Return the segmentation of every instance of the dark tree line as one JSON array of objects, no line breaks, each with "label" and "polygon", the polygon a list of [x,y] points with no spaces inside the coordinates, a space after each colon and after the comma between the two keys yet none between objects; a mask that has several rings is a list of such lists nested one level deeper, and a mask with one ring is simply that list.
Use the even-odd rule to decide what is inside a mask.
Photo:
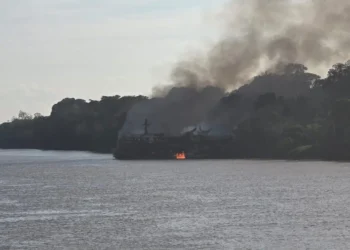
[{"label": "dark tree line", "polygon": [[[260,76],[261,80],[269,82],[274,78],[278,77],[285,82],[289,82],[285,89],[292,92],[301,78],[309,90],[300,92],[296,95],[278,95],[273,92],[263,93],[255,97],[252,110],[248,118],[239,123],[235,131],[235,145],[230,154],[235,158],[266,158],[289,159],[314,159],[337,160],[350,160],[350,62],[335,64],[329,71],[327,78],[321,79],[315,75],[309,74],[299,70],[290,73],[277,76],[273,74],[271,75]],[[237,105],[237,93],[231,97],[236,100],[233,105]],[[283,84],[282,80],[277,84]]]},{"label": "dark tree line", "polygon": [[[260,158],[350,160],[350,62],[336,64],[330,69],[326,78],[322,79],[318,76],[307,72],[307,68],[303,65],[297,64],[289,64],[275,74],[267,72],[254,78],[250,84],[246,85],[224,97],[214,108],[208,111],[210,119],[224,123],[233,129],[233,141],[229,148],[225,148],[225,158]],[[50,116],[43,116],[39,114],[32,116],[24,112],[20,112],[18,117],[9,122],[0,125],[0,148],[27,148],[69,150],[86,150],[100,152],[110,152],[115,146],[118,133],[125,123],[127,113],[135,104],[148,99],[144,96],[104,97],[99,101],[92,100],[88,102],[79,99],[67,98],[54,105]]]},{"label": "dark tree line", "polygon": [[0,125],[0,148],[29,148],[53,150],[83,150],[99,152],[110,152],[115,145],[118,132],[124,124],[128,110],[136,103],[147,98],[143,96],[125,96],[127,97],[113,96],[109,97],[105,96],[99,101],[91,100],[87,102],[81,99],[67,98],[53,105],[50,116],[43,116],[39,114],[32,116],[20,110],[18,117],[13,118],[11,122],[4,123]]}]

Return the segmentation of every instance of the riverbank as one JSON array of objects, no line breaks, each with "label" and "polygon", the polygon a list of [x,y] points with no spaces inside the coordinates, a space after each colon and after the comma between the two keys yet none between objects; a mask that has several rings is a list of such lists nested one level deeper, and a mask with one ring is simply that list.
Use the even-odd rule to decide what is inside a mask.
[{"label": "riverbank", "polygon": [[57,152],[66,153],[64,152],[71,153],[87,153],[99,155],[110,155],[113,153],[109,152],[90,151],[86,150],[75,150],[57,149],[49,149],[31,148],[0,148],[0,151],[9,151],[7,152],[14,151],[24,151],[22,152],[29,151],[48,152]]},{"label": "riverbank", "polygon": [[[186,161],[192,161],[199,160],[203,161],[218,160],[241,160],[264,161],[281,161],[296,162],[300,161],[307,162],[315,162],[319,161],[326,162],[343,162],[345,163],[350,162],[350,159],[340,159],[323,157],[308,157],[310,158],[302,157],[298,158],[292,157],[284,157],[286,158],[278,157],[252,157],[248,158],[220,157],[214,157],[212,158],[204,157],[202,158],[186,158]],[[21,148],[0,148],[0,151],[5,151],[12,152],[10,151],[27,152],[34,151],[43,152],[74,153],[86,153],[98,155],[113,155],[112,152],[100,152],[96,151],[76,150],[52,149],[43,149]],[[171,161],[176,160],[176,158],[170,159],[137,159],[135,156],[135,159],[116,159],[114,156],[114,159],[121,161]]]}]

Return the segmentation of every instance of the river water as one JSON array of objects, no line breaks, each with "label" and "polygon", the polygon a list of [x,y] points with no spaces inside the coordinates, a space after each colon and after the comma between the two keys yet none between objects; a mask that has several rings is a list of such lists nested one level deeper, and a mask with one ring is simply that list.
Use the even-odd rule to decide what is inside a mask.
[{"label": "river water", "polygon": [[76,152],[66,152],[12,151],[0,151],[0,249],[350,249],[350,164],[342,163],[264,161],[115,161],[111,156]]}]

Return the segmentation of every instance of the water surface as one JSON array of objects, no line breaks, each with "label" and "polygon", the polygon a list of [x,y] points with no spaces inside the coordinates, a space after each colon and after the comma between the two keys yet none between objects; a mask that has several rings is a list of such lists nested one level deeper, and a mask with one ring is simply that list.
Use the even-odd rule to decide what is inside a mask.
[{"label": "water surface", "polygon": [[0,151],[0,249],[8,247],[12,249],[274,249],[350,249],[350,164],[321,162],[242,161],[114,161],[111,156],[77,152],[47,152],[27,150],[21,151]]}]

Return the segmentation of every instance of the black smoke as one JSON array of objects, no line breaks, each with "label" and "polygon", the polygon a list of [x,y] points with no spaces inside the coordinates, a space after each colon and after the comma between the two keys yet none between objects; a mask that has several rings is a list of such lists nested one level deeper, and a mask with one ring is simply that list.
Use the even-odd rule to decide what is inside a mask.
[{"label": "black smoke", "polygon": [[[142,120],[146,118],[153,122],[152,129],[157,130],[168,131],[168,133],[178,133],[185,127],[202,122],[217,123],[242,119],[251,102],[249,97],[245,97],[245,101],[241,102],[239,107],[241,115],[237,117],[228,111],[220,110],[222,99],[225,95],[225,91],[234,90],[245,84],[235,95],[254,93],[276,92],[280,95],[299,95],[308,91],[311,81],[319,77],[315,75],[307,74],[296,80],[295,76],[298,72],[289,73],[287,68],[291,65],[292,70],[303,64],[318,73],[323,73],[323,69],[327,68],[337,61],[344,61],[349,58],[350,46],[350,30],[348,26],[350,19],[350,2],[345,0],[334,1],[330,0],[251,0],[239,1],[235,0],[227,3],[219,14],[220,19],[226,24],[225,30],[218,42],[199,58],[185,60],[176,64],[171,74],[172,84],[166,87],[156,86],[154,93],[154,98],[136,106],[129,112],[127,122],[123,131],[134,131],[141,128]],[[287,89],[290,84],[278,85],[281,80],[278,74],[288,78],[288,75],[294,75],[288,81],[296,81],[297,86]],[[307,71],[301,66],[302,74]],[[211,115],[215,111],[221,115]],[[276,73],[273,77],[268,75]]]}]

